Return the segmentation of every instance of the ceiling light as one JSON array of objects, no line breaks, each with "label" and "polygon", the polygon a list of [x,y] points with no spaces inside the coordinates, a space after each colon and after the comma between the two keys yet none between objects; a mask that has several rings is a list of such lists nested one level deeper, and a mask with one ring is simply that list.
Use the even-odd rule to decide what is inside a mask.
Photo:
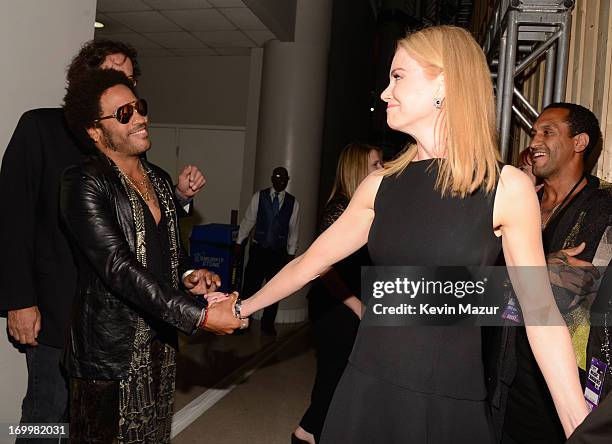
[{"label": "ceiling light", "polygon": [[102,22],[96,21],[95,22],[94,27],[97,29],[104,28],[105,26]]}]

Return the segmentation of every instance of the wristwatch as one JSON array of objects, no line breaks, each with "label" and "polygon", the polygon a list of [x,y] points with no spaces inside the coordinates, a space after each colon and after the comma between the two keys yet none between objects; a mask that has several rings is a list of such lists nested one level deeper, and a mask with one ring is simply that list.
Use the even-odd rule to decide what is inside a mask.
[{"label": "wristwatch", "polygon": [[248,328],[249,322],[249,321],[248,317],[242,317],[241,314],[241,309],[242,301],[241,299],[237,299],[234,305],[234,313],[235,317],[241,321],[240,324],[240,330],[242,330]]},{"label": "wristwatch", "polygon": [[241,299],[237,299],[234,305],[234,313],[235,317],[239,319],[243,319],[243,317],[241,315],[241,307],[242,301]]}]

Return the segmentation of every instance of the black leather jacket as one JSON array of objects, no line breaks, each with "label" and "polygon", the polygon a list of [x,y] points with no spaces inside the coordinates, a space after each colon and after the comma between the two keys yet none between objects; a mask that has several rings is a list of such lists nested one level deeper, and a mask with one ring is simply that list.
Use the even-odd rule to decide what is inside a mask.
[{"label": "black leather jacket", "polygon": [[[90,158],[80,165],[68,168],[63,174],[60,198],[62,216],[75,242],[75,256],[78,268],[78,283],[65,362],[69,376],[91,379],[121,379],[126,376],[132,354],[138,314],[150,323],[160,320],[188,334],[193,332],[202,313],[203,305],[191,296],[160,280],[139,263],[135,254],[136,246],[135,229],[131,205],[124,187],[111,161],[102,155]],[[165,183],[172,194],[172,186],[168,174],[159,168],[143,161]]]}]

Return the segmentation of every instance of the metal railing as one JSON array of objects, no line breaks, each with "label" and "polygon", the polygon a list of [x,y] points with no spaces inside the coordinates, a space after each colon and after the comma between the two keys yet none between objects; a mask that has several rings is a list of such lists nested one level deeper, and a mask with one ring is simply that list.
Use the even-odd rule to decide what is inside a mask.
[{"label": "metal railing", "polygon": [[500,151],[504,160],[508,160],[512,127],[514,114],[520,123],[530,128],[539,111],[523,96],[517,83],[521,78],[521,74],[529,67],[545,58],[544,83],[541,93],[543,107],[564,99],[566,87],[568,58],[571,24],[571,12],[574,6],[574,0],[497,0],[495,7],[488,24],[483,44],[495,82],[497,114],[497,126],[500,137]]}]

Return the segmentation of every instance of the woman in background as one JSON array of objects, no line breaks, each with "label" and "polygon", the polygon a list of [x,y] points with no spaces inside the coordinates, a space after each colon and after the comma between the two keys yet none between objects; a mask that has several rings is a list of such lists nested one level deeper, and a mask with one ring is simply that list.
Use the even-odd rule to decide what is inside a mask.
[{"label": "woman in background", "polygon": [[[314,444],[319,441],[325,418],[334,392],[346,365],[356,336],[362,309],[360,298],[360,290],[361,266],[371,265],[366,246],[357,251],[334,265],[314,283],[308,295],[309,303],[309,316],[311,321],[317,360],[317,371],[311,397],[311,403],[292,437],[292,442]],[[345,147],[341,153],[337,165],[335,181],[329,198],[323,211],[319,225],[319,234],[331,226],[345,210],[359,184],[371,173],[382,168],[382,157],[380,148],[364,144],[352,143]]]}]

